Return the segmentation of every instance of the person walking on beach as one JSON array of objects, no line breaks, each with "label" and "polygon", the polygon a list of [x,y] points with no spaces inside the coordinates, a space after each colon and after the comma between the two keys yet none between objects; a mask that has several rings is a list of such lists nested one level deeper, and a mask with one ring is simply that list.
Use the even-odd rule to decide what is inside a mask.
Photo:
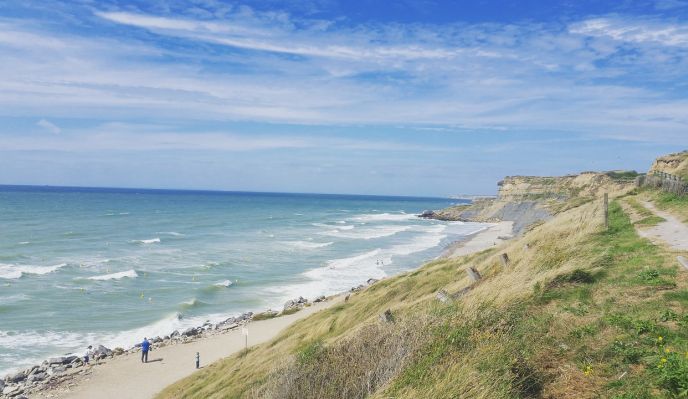
[{"label": "person walking on beach", "polygon": [[84,363],[89,366],[90,358],[92,355],[93,350],[91,345],[89,345],[86,352],[85,351],[84,359]]},{"label": "person walking on beach", "polygon": [[144,339],[142,343],[141,344],[141,362],[146,363],[147,363],[148,359],[148,353],[151,348],[151,344],[150,343],[145,336]]}]

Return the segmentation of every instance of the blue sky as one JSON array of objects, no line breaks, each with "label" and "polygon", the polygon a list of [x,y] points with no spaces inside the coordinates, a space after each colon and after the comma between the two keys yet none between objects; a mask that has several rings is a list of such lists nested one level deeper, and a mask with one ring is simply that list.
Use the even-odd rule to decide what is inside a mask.
[{"label": "blue sky", "polygon": [[374,0],[231,1],[209,0],[145,1],[74,1],[32,0],[0,2],[0,184],[33,184],[413,195],[442,195],[495,192],[498,179],[513,174],[549,175],[621,168],[645,170],[656,155],[688,148],[688,0],[604,1],[494,1]]}]

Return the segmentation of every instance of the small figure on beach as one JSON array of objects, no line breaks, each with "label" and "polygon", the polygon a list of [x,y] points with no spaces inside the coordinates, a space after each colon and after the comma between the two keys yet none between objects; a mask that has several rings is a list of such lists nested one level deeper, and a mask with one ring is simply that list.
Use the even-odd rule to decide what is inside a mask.
[{"label": "small figure on beach", "polygon": [[151,344],[150,343],[145,336],[144,339],[142,343],[141,344],[141,360],[143,363],[147,363],[148,359],[148,353],[151,348]]},{"label": "small figure on beach", "polygon": [[84,362],[87,366],[89,364],[92,353],[93,352],[92,345],[88,345],[87,349],[84,356]]}]

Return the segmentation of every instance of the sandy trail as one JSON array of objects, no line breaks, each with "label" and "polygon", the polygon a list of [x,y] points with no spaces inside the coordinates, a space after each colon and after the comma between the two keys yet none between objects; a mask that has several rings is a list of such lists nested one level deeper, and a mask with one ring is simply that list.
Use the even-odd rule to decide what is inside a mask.
[{"label": "sandy trail", "polygon": [[673,249],[683,251],[688,251],[688,226],[670,213],[659,210],[651,202],[642,202],[642,205],[655,214],[665,219],[665,221],[646,229],[638,229],[638,234],[649,239],[654,242],[661,242],[666,244]]},{"label": "sandy trail", "polygon": [[[86,399],[149,399],[169,385],[195,372],[195,353],[200,352],[201,366],[207,365],[238,352],[246,346],[241,328],[224,334],[201,338],[185,344],[177,344],[155,349],[149,353],[149,363],[142,364],[138,353],[116,357],[92,368],[91,374],[78,378],[74,387],[68,388],[62,387],[32,395],[31,398]],[[282,330],[298,320],[343,301],[343,294],[325,302],[316,304],[294,314],[261,321],[248,322],[249,338],[249,346],[266,342],[277,336]],[[513,222],[500,222],[472,236],[468,240],[451,247],[445,256],[455,257],[469,254],[489,248],[504,241],[503,238],[512,236]]]}]

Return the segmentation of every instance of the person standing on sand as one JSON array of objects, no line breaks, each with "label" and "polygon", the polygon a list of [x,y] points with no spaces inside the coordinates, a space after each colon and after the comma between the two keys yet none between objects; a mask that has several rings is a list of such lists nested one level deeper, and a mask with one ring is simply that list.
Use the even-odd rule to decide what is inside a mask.
[{"label": "person standing on sand", "polygon": [[90,358],[92,355],[93,350],[91,345],[89,345],[86,352],[84,356],[84,362],[87,366],[89,364]]},{"label": "person standing on sand", "polygon": [[141,362],[146,363],[147,363],[148,359],[148,353],[151,348],[151,344],[150,343],[145,336],[144,339],[142,343],[141,344]]}]

